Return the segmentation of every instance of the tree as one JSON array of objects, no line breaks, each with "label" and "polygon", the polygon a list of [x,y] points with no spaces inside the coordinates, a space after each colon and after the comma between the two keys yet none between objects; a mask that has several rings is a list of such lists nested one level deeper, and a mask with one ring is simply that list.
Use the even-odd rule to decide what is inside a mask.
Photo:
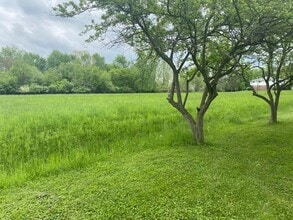
[{"label": "tree", "polygon": [[52,84],[53,84],[61,80],[62,78],[62,74],[55,69],[53,68],[51,68],[47,70],[44,73],[44,85],[49,86]]},{"label": "tree", "polygon": [[74,55],[73,56],[80,61],[82,65],[87,66],[92,65],[92,57],[88,51],[74,51]]},{"label": "tree", "polygon": [[[90,92],[90,89],[86,87],[87,82],[85,82],[85,77],[87,69],[91,67],[90,65],[83,63],[82,65],[81,60],[77,59],[75,60],[70,62],[64,63],[62,63],[57,67],[49,69],[51,71],[47,71],[45,75],[47,80],[52,82],[50,84],[60,85],[55,88],[63,88],[62,89],[61,93],[69,93],[74,92],[79,93]],[[50,76],[51,74],[52,79],[48,79],[47,77]],[[54,92],[58,92],[58,89],[57,90]]]},{"label": "tree", "polygon": [[32,66],[28,64],[23,61],[16,61],[13,65],[9,71],[11,75],[15,77],[17,82],[18,86],[31,85],[29,84],[35,83],[41,85],[43,81],[43,74],[34,66]]},{"label": "tree", "polygon": [[124,55],[117,55],[114,60],[113,63],[114,67],[123,68],[128,68],[130,65],[130,63]]},{"label": "tree", "polygon": [[[253,92],[253,95],[261,99],[267,103],[270,107],[270,123],[274,124],[278,122],[278,110],[281,93],[283,90],[293,85],[293,71],[288,71],[289,67],[293,60],[288,54],[293,52],[293,43],[288,43],[272,44],[268,42],[258,51],[256,60],[257,64],[252,67],[256,69],[259,69],[261,77],[264,81],[266,86],[266,94],[262,93],[256,88],[252,85],[250,85]],[[245,73],[243,73],[245,79],[248,83],[248,80]]]},{"label": "tree", "polygon": [[53,50],[51,54],[48,56],[47,61],[48,69],[57,67],[62,63],[67,63],[73,60],[74,58],[74,56],[72,55],[61,53],[61,52],[57,50]]},{"label": "tree", "polygon": [[243,78],[239,72],[235,72],[235,73],[225,77],[221,78],[218,83],[218,91],[223,91],[230,92],[243,90],[247,87],[245,87],[245,82],[243,79]]},{"label": "tree", "polygon": [[11,75],[8,71],[0,71],[0,94],[8,94],[17,93],[18,87],[17,82],[15,77]]},{"label": "tree", "polygon": [[37,69],[43,73],[47,68],[47,61],[46,59],[42,57],[37,54],[36,54],[29,52],[24,51],[22,59],[24,62],[32,66],[35,66]]},{"label": "tree", "polygon": [[[208,0],[199,1],[189,0],[155,0],[144,1],[122,0],[80,0],[78,4],[71,1],[58,5],[54,10],[59,16],[71,17],[89,10],[101,9],[104,13],[100,20],[93,20],[91,24],[87,25],[85,32],[93,32],[88,41],[97,40],[111,28],[118,26],[120,28],[114,28],[118,37],[113,42],[114,44],[121,43],[126,43],[134,47],[139,51],[149,51],[154,53],[168,64],[172,72],[172,81],[168,98],[169,103],[180,112],[190,126],[195,141],[199,144],[204,143],[204,116],[212,102],[217,96],[217,84],[220,78],[231,73],[237,68],[241,56],[253,46],[262,42],[265,32],[257,33],[261,30],[268,30],[269,24],[260,22],[260,17],[264,14],[254,14],[250,7],[250,0],[241,5],[235,0],[212,1]],[[189,92],[183,95],[178,76],[191,65],[197,70],[187,80],[187,85],[193,80],[198,72],[203,76],[205,87],[200,103],[195,112],[189,111],[186,107]]]},{"label": "tree", "polygon": [[113,64],[109,66],[109,73],[111,77],[112,82],[116,92],[127,92],[125,93],[132,92],[136,92],[137,90],[135,86],[136,76],[135,72],[131,68],[131,63],[129,62],[125,56],[120,54],[116,56],[112,63]]},{"label": "tree", "polygon": [[129,68],[124,68],[120,67],[122,68],[112,68],[109,72],[111,79],[112,82],[115,87],[115,91],[118,92],[136,92],[135,84],[136,78]]},{"label": "tree", "polygon": [[107,65],[105,61],[105,58],[98,54],[99,53],[95,53],[92,55],[93,65],[94,65],[98,67],[102,70],[107,70],[108,66],[107,68]]},{"label": "tree", "polygon": [[266,2],[266,7],[258,6],[258,11],[263,10],[267,15],[264,19],[265,21],[274,24],[270,26],[270,33],[266,36],[263,44],[257,46],[248,57],[248,59],[252,65],[246,65],[243,68],[243,77],[248,83],[249,79],[244,72],[246,68],[252,66],[260,71],[260,77],[264,80],[266,87],[266,94],[260,92],[251,85],[253,95],[265,101],[270,107],[270,123],[274,124],[278,122],[278,110],[281,93],[283,90],[293,85],[293,73],[291,68],[290,72],[290,66],[292,69],[293,56],[293,14],[288,1],[284,1],[284,5],[274,1]]},{"label": "tree", "polygon": [[167,63],[159,59],[158,61],[158,65],[156,69],[156,73],[155,80],[158,87],[158,90],[161,92],[165,92],[169,91],[169,88],[171,84],[172,80],[172,71]]},{"label": "tree", "polygon": [[[113,92],[113,87],[109,73],[103,71],[98,67],[94,65],[91,65],[87,62],[81,62],[80,58],[75,57],[77,58],[73,61],[59,64],[57,67],[48,69],[44,74],[44,85],[49,88],[49,92],[54,93],[86,93],[95,92],[93,93],[102,92]],[[82,51],[81,55],[84,54],[88,54]],[[75,56],[77,54],[75,51]],[[86,60],[90,61],[88,58]]]},{"label": "tree", "polygon": [[110,92],[114,91],[114,87],[111,81],[111,77],[109,73],[101,70],[99,67],[95,66],[91,66],[87,68],[86,67],[85,73],[86,71],[84,82],[86,87],[90,89],[89,90],[90,92],[99,93],[103,93]]},{"label": "tree", "polygon": [[137,92],[152,92],[156,91],[156,70],[158,66],[158,61],[157,57],[153,57],[148,54],[144,52],[138,52],[137,55],[137,59],[132,68],[133,73],[136,77],[135,85]]},{"label": "tree", "polygon": [[23,55],[23,51],[20,50],[16,47],[4,47],[1,49],[0,56],[0,71],[6,71],[8,70],[12,67],[14,62],[21,59]]},{"label": "tree", "polygon": [[36,54],[35,54],[20,50],[15,47],[3,47],[0,54],[0,67],[3,71],[1,83],[1,93],[7,94],[21,92],[31,92],[32,87],[36,88],[38,87],[42,87],[43,79],[43,75],[44,74],[40,73],[46,69],[46,59],[43,58]]}]

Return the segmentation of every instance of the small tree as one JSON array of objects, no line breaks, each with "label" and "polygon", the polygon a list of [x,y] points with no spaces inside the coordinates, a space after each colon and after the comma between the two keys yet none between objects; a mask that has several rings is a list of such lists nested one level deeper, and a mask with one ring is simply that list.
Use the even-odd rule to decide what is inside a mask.
[{"label": "small tree", "polygon": [[[293,72],[290,71],[293,60],[293,14],[288,1],[286,1],[282,4],[271,0],[265,7],[259,6],[257,10],[263,10],[267,16],[263,18],[263,22],[270,23],[270,31],[264,38],[264,42],[256,47],[246,59],[250,61],[251,65],[247,65],[259,70],[261,77],[264,81],[266,86],[266,93],[261,93],[254,87],[250,85],[253,92],[253,95],[265,101],[270,107],[270,123],[277,123],[278,119],[277,115],[278,113],[278,109],[281,93],[284,89],[290,87],[293,83]],[[243,76],[247,83],[249,83],[249,79],[244,70],[248,68],[243,68]]]},{"label": "small tree", "polygon": [[[267,42],[262,48],[257,55],[256,61],[258,63],[252,67],[260,70],[262,80],[265,82],[266,88],[266,93],[262,93],[256,88],[252,85],[250,85],[253,92],[253,95],[265,101],[270,107],[270,123],[274,124],[278,122],[278,109],[281,93],[285,89],[293,85],[293,73],[287,69],[291,68],[288,66],[293,62],[292,57],[288,54],[293,52],[293,43],[288,43],[272,44]],[[249,83],[247,78],[244,73],[245,80]]]}]

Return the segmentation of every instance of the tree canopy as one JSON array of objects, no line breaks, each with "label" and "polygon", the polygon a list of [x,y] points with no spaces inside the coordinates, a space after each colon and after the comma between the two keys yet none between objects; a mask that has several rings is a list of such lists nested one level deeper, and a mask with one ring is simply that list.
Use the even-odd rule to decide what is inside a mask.
[{"label": "tree canopy", "polygon": [[0,94],[57,93],[110,93],[117,92],[121,93],[128,92],[153,92],[160,91],[155,78],[156,73],[157,63],[153,64],[152,69],[147,69],[140,64],[146,60],[143,55],[138,55],[137,60],[129,61],[124,55],[119,55],[109,64],[105,62],[105,58],[97,53],[91,54],[86,51],[75,51],[71,54],[67,54],[57,50],[52,51],[50,55],[46,58],[30,52],[20,50],[15,47],[3,47],[0,53]]}]

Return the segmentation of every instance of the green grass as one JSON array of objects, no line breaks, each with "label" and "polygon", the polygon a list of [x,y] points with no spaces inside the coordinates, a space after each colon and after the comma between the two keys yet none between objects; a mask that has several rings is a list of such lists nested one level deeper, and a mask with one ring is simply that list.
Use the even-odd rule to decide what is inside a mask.
[{"label": "green grass", "polygon": [[[186,124],[178,113],[168,105],[164,94],[93,95],[4,96],[0,96],[0,219],[292,219],[293,165],[293,137],[293,91],[286,91],[282,94],[279,112],[279,124],[269,125],[269,109],[267,105],[247,92],[229,93],[221,93],[212,105],[207,114],[205,128],[207,144],[203,146],[193,146],[192,137]],[[190,98],[198,99],[200,94],[195,94]]]}]

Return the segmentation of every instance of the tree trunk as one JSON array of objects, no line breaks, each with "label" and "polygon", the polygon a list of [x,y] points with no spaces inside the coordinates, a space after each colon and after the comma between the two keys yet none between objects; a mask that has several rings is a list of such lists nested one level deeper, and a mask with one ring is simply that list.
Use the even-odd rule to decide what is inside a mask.
[{"label": "tree trunk", "polygon": [[201,112],[197,114],[197,117],[196,122],[190,114],[185,114],[181,112],[188,124],[190,128],[193,135],[194,142],[199,145],[200,145],[204,144],[205,140],[204,135],[204,112]]},{"label": "tree trunk", "polygon": [[201,102],[199,108],[197,108],[196,127],[196,131],[195,129],[196,135],[196,140],[197,144],[201,145],[205,143],[204,130],[204,116],[212,102],[217,96],[218,94],[215,86],[213,87],[211,86],[207,87],[206,85],[206,88],[204,92],[203,93]]},{"label": "tree trunk", "polygon": [[280,85],[279,87],[277,84],[277,88],[275,92],[274,90],[274,94],[271,89],[267,91],[268,97],[269,95],[269,100],[268,105],[269,103],[271,113],[270,122],[272,124],[276,124],[278,121],[277,114],[278,116],[278,108],[279,102],[281,91]]},{"label": "tree trunk", "polygon": [[270,123],[273,124],[277,123],[277,106],[273,103],[270,104],[271,114],[271,118]]},{"label": "tree trunk", "polygon": [[[173,100],[169,100],[170,104],[178,110],[182,115],[188,124],[190,128],[193,135],[194,142],[199,145],[201,145],[205,143],[204,132],[204,116],[206,112],[209,105],[205,105],[207,104],[200,106],[203,108],[199,109],[198,109],[196,121],[192,116],[183,106],[184,105],[178,105],[180,104],[174,102]],[[210,103],[213,99],[213,98],[208,100],[210,105]]]},{"label": "tree trunk", "polygon": [[192,117],[191,115],[183,115],[189,126],[191,130],[193,137],[194,143],[200,144],[198,143],[197,130],[197,125],[195,121]]},{"label": "tree trunk", "polygon": [[200,112],[202,111],[198,112],[197,116],[196,125],[196,138],[197,144],[201,145],[204,144],[205,140],[204,135],[204,112]]},{"label": "tree trunk", "polygon": [[[265,101],[270,107],[270,118],[269,123],[274,124],[276,124],[278,121],[278,108],[281,91],[280,86],[279,88],[280,90],[275,92],[274,95],[268,85],[267,87],[268,88],[267,93],[268,97],[265,96],[261,94],[258,94],[254,89],[253,94],[253,95]],[[275,99],[274,97],[275,94]]]}]

